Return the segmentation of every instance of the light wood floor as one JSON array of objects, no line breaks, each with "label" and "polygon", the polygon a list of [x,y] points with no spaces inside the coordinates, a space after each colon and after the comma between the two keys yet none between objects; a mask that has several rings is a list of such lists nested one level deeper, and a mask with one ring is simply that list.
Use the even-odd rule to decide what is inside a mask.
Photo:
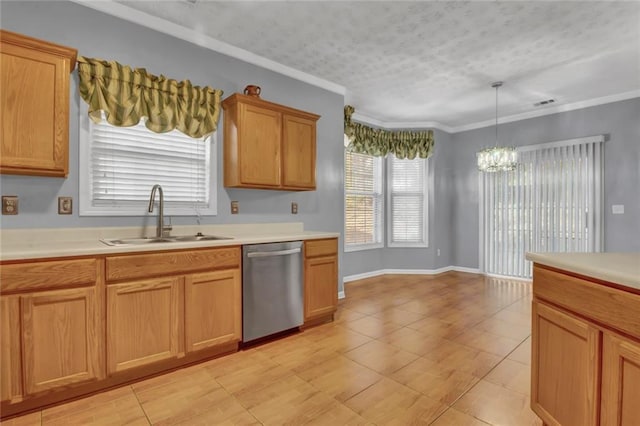
[{"label": "light wood floor", "polygon": [[7,421],[5,425],[169,424],[176,425],[244,424],[295,425],[310,423],[321,425],[365,424],[424,425],[542,425],[529,408],[530,340],[530,309],[531,287],[527,282],[490,279],[477,275],[451,272],[435,276],[391,275],[346,284],[347,299],[341,300],[335,321],[280,340],[118,389]]}]

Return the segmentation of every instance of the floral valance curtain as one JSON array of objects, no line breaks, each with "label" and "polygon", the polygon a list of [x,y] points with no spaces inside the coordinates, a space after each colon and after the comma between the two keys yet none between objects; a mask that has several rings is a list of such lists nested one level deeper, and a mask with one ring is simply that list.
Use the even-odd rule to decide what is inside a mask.
[{"label": "floral valance curtain", "polygon": [[134,69],[116,62],[79,56],[78,60],[79,88],[80,94],[89,106],[89,115],[94,122],[100,122],[102,110],[108,122],[115,126],[127,127],[138,124],[141,118],[146,117],[146,127],[155,133],[162,133],[177,129],[193,138],[200,138],[216,131],[219,116],[222,91],[208,87],[193,86],[190,81],[186,80],[180,82],[147,73],[145,69],[139,68]]},{"label": "floral valance curtain", "polygon": [[385,156],[390,153],[394,154],[397,158],[402,159],[427,158],[432,155],[435,143],[432,130],[410,131],[406,130],[394,131],[390,131],[382,129],[375,129],[360,123],[356,123],[351,120],[351,116],[355,110],[352,106],[348,105],[344,107],[344,132],[349,141],[348,149],[354,152],[366,154],[374,156]]}]

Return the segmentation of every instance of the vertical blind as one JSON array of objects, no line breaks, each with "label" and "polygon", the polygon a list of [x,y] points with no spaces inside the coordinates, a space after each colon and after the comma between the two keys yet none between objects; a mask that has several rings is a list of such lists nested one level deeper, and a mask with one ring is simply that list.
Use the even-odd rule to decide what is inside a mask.
[{"label": "vertical blind", "polygon": [[516,171],[497,173],[483,173],[483,207],[480,212],[483,224],[483,240],[484,268],[487,273],[507,276],[532,277],[532,265],[525,260],[525,252],[596,252],[602,249],[602,148],[603,136],[598,136],[527,147],[519,148],[519,167]]},{"label": "vertical blind", "polygon": [[390,247],[397,246],[427,246],[427,182],[426,177],[427,159],[398,159],[393,155],[389,155],[388,172],[389,214],[388,244]]},{"label": "vertical blind", "polygon": [[132,127],[116,127],[104,120],[99,123],[90,123],[90,181],[91,205],[96,206],[147,206],[152,185],[159,184],[163,187],[166,207],[189,208],[209,208],[210,144],[209,140],[192,138],[176,130],[165,133],[154,133],[146,128],[143,121]]},{"label": "vertical blind", "polygon": [[383,212],[382,157],[378,157],[346,151],[345,156],[345,246],[353,248],[360,246],[379,246],[382,242]]}]

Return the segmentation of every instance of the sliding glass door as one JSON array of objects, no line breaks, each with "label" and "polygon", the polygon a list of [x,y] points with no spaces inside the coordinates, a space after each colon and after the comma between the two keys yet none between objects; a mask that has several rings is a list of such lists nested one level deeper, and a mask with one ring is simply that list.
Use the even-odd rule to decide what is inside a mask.
[{"label": "sliding glass door", "polygon": [[485,272],[489,274],[528,278],[532,272],[531,264],[524,257],[526,252],[597,252],[602,250],[602,153],[604,137],[598,136],[518,148],[519,165],[516,171],[481,174],[481,262]]}]

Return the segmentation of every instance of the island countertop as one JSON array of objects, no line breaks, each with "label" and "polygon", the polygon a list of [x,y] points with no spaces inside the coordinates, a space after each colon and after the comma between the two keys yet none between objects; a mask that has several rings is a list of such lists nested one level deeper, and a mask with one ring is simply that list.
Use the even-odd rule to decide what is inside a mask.
[{"label": "island countertop", "polygon": [[591,277],[600,280],[623,286],[628,287],[636,292],[640,291],[640,253],[526,253],[526,259],[539,264],[587,277]]}]

